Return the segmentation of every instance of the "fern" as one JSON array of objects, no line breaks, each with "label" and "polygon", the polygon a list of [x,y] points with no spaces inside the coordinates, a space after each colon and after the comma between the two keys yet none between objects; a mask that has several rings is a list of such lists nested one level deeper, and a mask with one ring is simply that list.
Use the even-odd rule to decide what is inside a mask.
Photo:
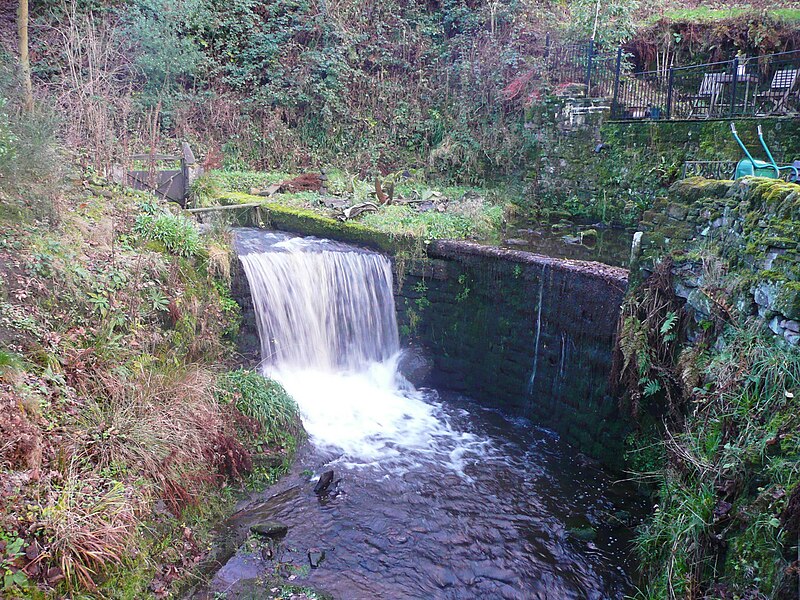
[{"label": "fern", "polygon": [[649,371],[651,364],[647,334],[645,326],[639,319],[634,316],[629,316],[624,320],[620,340],[620,348],[624,357],[623,372],[627,370],[634,361],[638,371],[641,376]]},{"label": "fern", "polygon": [[673,330],[676,324],[678,319],[678,314],[674,311],[670,311],[667,315],[663,324],[660,329],[660,334],[663,336],[672,335],[674,340],[674,334]]},{"label": "fern", "polygon": [[662,387],[659,381],[644,377],[639,381],[639,384],[644,386],[643,393],[644,397],[649,397],[653,396],[661,391]]}]

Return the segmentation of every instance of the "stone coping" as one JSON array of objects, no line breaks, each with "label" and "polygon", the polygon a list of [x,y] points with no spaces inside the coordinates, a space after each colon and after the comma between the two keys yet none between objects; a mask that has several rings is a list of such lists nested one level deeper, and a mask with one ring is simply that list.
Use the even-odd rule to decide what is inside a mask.
[{"label": "stone coping", "polygon": [[435,240],[428,245],[427,255],[433,258],[454,259],[463,256],[472,256],[496,259],[530,265],[540,265],[593,277],[618,285],[623,288],[627,286],[629,270],[596,262],[557,258],[534,253],[465,241],[451,240]]}]

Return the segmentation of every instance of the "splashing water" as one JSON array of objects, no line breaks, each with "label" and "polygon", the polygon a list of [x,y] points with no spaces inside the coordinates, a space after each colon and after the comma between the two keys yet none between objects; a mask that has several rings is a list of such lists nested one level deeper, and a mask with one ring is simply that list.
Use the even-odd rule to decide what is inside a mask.
[{"label": "splashing water", "polygon": [[[266,597],[271,573],[290,566],[298,584],[318,586],[336,597],[356,600],[437,598],[468,599],[478,598],[618,600],[633,589],[625,568],[630,537],[623,514],[604,492],[611,485],[603,473],[573,460],[572,451],[551,432],[476,406],[449,393],[414,389],[397,371],[399,348],[389,260],[383,256],[332,242],[243,229],[237,233],[237,247],[253,294],[265,373],[281,381],[299,403],[312,443],[298,457],[294,476],[288,475],[266,498],[231,518],[230,531],[244,530],[264,519],[276,519],[288,525],[288,535],[272,559],[243,545],[216,575],[202,599],[221,591],[231,598]],[[302,472],[326,470],[332,462],[347,468],[335,470],[342,483],[331,496],[317,496]],[[597,536],[594,542],[583,542],[570,532],[576,528]],[[309,568],[312,552],[326,556],[324,564]],[[541,288],[538,299],[540,315],[545,293]]]}]

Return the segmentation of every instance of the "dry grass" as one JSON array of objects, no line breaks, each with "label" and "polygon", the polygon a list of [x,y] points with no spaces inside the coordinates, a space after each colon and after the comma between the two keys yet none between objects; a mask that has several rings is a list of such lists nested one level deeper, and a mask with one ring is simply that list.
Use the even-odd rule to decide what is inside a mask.
[{"label": "dry grass", "polygon": [[142,503],[142,498],[133,487],[99,478],[94,478],[79,470],[75,462],[68,467],[62,483],[50,489],[38,526],[47,544],[37,559],[37,563],[43,561],[56,564],[70,587],[78,584],[91,590],[96,588],[95,579],[99,570],[113,563],[119,563],[125,554],[128,541],[135,531],[137,511]]},{"label": "dry grass", "polygon": [[81,434],[76,443],[76,455],[87,459],[99,469],[124,469],[137,476],[145,476],[154,486],[177,513],[188,503],[193,503],[204,486],[221,475],[218,471],[219,459],[215,446],[220,440],[230,436],[232,426],[214,399],[214,379],[211,373],[198,367],[191,367],[170,373],[142,370],[126,378],[110,372],[96,374],[98,386],[78,420]]},{"label": "dry grass", "polygon": [[207,262],[207,269],[210,277],[218,277],[230,283],[232,254],[230,243],[222,244],[212,239],[206,246],[206,250],[208,255]]}]

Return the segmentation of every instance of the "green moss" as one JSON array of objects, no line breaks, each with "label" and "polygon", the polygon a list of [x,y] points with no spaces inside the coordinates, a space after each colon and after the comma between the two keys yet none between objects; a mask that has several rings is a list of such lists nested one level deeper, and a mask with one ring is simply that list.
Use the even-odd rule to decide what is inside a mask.
[{"label": "green moss", "polygon": [[328,237],[342,241],[365,245],[374,249],[393,254],[417,250],[423,246],[423,241],[416,237],[406,234],[392,234],[376,230],[356,222],[345,222],[323,216],[309,209],[287,207],[279,204],[267,202],[261,205],[269,225],[275,228],[302,234],[323,237]]},{"label": "green moss", "polygon": [[731,181],[706,179],[702,177],[692,177],[676,182],[671,186],[669,191],[671,196],[690,204],[708,198],[723,198],[729,191],[733,182]]},{"label": "green moss", "polygon": [[792,281],[782,284],[775,302],[775,309],[790,319],[800,319],[800,281]]}]

